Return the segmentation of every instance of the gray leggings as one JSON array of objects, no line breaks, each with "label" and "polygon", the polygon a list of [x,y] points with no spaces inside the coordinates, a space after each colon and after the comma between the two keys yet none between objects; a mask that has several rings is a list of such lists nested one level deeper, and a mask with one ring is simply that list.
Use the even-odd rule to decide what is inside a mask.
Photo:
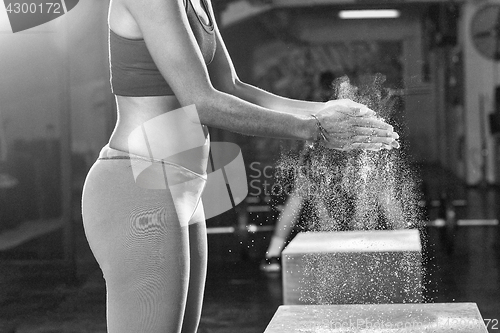
[{"label": "gray leggings", "polygon": [[[107,290],[107,324],[109,333],[195,333],[200,319],[206,272],[207,246],[205,220],[201,198],[195,207],[188,225],[179,223],[171,192],[167,189],[146,189],[137,185],[130,167],[133,157],[105,146],[100,157],[92,167],[85,182],[82,200],[82,210],[85,232],[92,251],[103,272]],[[176,165],[166,165],[167,168],[176,168]],[[179,167],[179,173],[187,172]]]}]

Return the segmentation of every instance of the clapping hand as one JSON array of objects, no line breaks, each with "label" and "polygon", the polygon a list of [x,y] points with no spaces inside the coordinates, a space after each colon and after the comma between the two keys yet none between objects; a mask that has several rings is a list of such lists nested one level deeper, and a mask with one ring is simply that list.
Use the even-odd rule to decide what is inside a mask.
[{"label": "clapping hand", "polygon": [[327,101],[324,107],[313,116],[318,120],[318,125],[320,132],[320,143],[328,148],[344,150],[360,149],[378,151],[382,149],[400,148],[397,140],[399,136],[394,130],[392,126],[376,116],[375,112],[364,105],[348,99]]}]

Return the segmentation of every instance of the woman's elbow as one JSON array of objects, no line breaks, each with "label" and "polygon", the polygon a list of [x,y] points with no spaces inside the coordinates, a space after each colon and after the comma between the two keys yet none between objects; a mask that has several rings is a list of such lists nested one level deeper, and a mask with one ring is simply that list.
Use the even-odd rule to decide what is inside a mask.
[{"label": "woman's elbow", "polygon": [[191,92],[188,96],[179,100],[182,106],[190,106],[194,105],[197,111],[199,118],[206,120],[206,117],[214,113],[214,110],[217,110],[223,108],[224,100],[224,93],[214,88],[209,89],[197,90]]},{"label": "woman's elbow", "polygon": [[205,87],[190,87],[187,89],[181,89],[181,93],[175,93],[176,97],[178,100],[181,106],[186,107],[184,106],[194,105],[197,107],[205,107],[218,97],[220,93],[216,88],[210,85]]},{"label": "woman's elbow", "polygon": [[225,93],[233,95],[236,89],[236,81],[232,79],[224,79],[226,80],[221,80],[214,82],[213,83],[214,88],[219,91]]}]

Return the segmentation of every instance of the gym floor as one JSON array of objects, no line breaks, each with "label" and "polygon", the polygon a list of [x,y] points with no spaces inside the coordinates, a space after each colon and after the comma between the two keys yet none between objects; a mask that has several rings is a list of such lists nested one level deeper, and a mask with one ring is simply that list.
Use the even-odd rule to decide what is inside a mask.
[{"label": "gym floor", "polygon": [[[46,261],[27,259],[28,254],[42,247],[48,252],[61,236],[56,232],[25,244],[11,251],[0,253],[0,333],[23,333],[27,332],[60,333],[106,332],[105,319],[105,286],[99,270],[85,242],[83,230],[79,229],[76,236],[77,256],[76,278],[67,273],[72,269],[56,261]],[[432,226],[426,227],[426,298],[433,302],[476,302],[484,319],[491,319],[488,332],[500,332],[500,245],[498,225],[468,225],[460,224],[453,233],[446,232],[446,228]],[[221,259],[232,247],[231,240],[225,248],[221,243],[225,236],[208,236],[212,244],[203,311],[199,333],[262,333],[282,301],[281,275],[266,275],[259,270],[259,258],[229,254],[225,260]],[[500,190],[496,188],[467,188],[441,170],[431,169],[423,172],[422,176],[428,186],[428,196],[432,199],[437,199],[444,188],[451,194],[456,203],[456,218],[463,221],[478,220],[485,222],[498,219],[500,215]],[[429,212],[432,220],[436,217],[436,208]]]}]

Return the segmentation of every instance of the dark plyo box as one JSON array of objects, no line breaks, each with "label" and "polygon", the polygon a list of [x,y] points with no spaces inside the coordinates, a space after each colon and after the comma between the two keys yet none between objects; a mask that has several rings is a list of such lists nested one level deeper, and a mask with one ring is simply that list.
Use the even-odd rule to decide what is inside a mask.
[{"label": "dark plyo box", "polygon": [[418,230],[385,230],[381,231],[312,232],[303,233],[296,236],[282,253],[283,271],[283,300],[285,305],[320,304],[355,304],[416,303],[422,301],[422,260],[420,236]]},{"label": "dark plyo box", "polygon": [[264,333],[300,333],[353,332],[374,332],[421,333],[487,333],[483,319],[475,303],[434,303],[424,304],[376,304],[354,305],[302,305],[280,306],[266,329]]}]

